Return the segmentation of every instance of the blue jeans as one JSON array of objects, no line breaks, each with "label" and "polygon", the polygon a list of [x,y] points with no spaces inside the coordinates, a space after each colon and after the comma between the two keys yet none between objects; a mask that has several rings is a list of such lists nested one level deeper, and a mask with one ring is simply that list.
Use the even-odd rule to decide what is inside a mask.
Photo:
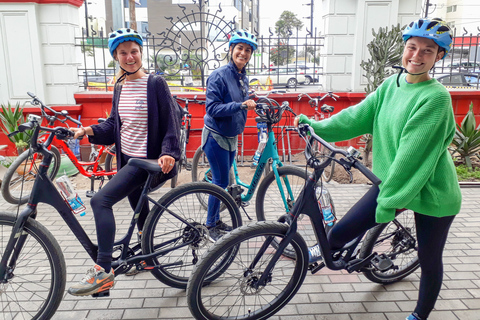
[{"label": "blue jeans", "polygon": [[[229,180],[229,172],[235,158],[236,151],[229,151],[220,147],[213,137],[209,135],[203,147],[203,150],[209,162],[212,175],[212,183],[219,186],[224,189],[228,186]],[[215,226],[216,222],[220,219],[219,212],[220,204],[220,200],[214,196],[210,196],[208,202],[207,227]]]}]

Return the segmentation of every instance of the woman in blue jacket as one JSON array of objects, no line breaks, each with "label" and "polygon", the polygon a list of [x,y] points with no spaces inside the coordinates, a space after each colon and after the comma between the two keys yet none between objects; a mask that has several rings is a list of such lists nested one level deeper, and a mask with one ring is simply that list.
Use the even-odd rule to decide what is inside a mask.
[{"label": "woman in blue jacket", "polygon": [[[229,174],[236,152],[238,135],[244,131],[248,111],[254,109],[256,105],[255,101],[248,98],[248,81],[245,68],[257,46],[257,40],[255,36],[244,30],[238,30],[231,35],[229,42],[229,49],[231,58],[228,64],[217,69],[207,78],[206,103],[206,114],[203,119],[205,123],[202,134],[202,148],[205,153],[210,164],[213,183],[223,188],[228,186]],[[208,204],[208,214],[206,226],[209,230],[210,237],[214,242],[224,233],[233,229],[220,220],[219,213],[220,201],[214,197],[210,197]]]}]

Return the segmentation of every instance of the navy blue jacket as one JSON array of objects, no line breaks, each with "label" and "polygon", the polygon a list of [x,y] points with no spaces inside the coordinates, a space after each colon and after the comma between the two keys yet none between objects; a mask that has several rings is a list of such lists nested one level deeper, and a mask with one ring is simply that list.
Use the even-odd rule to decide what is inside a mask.
[{"label": "navy blue jacket", "polygon": [[[149,75],[147,86],[147,106],[148,110],[147,131],[147,159],[157,159],[164,155],[172,156],[175,160],[179,160],[180,156],[180,151],[178,138],[180,131],[178,118],[175,105],[166,81],[161,76]],[[117,164],[118,170],[126,164],[121,162],[121,139],[120,135],[121,123],[118,108],[122,86],[117,84],[114,91],[112,106],[109,118],[104,122],[98,125],[91,125],[94,135],[88,137],[90,142],[95,144],[108,145],[115,143],[116,147]],[[162,178],[168,179],[176,175],[176,165],[172,170]]]},{"label": "navy blue jacket", "polygon": [[[206,113],[204,120],[205,125],[224,136],[233,137],[243,132],[246,122],[248,111],[241,109],[241,104],[248,99],[248,81],[244,68],[240,74],[233,61],[217,69],[207,78],[206,103]],[[240,79],[243,80],[245,90],[241,89]]]}]

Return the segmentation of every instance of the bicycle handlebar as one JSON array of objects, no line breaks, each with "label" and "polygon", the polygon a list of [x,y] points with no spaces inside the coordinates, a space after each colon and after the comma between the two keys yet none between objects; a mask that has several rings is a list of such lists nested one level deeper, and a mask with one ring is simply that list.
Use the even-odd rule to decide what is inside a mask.
[{"label": "bicycle handlebar", "polygon": [[[68,115],[68,111],[64,110],[63,109],[60,113],[51,108],[47,106],[31,92],[27,92],[28,95],[33,99],[32,102],[33,105],[39,105],[43,116],[47,118],[49,122],[59,121],[63,123],[64,123],[68,120],[76,124],[77,125],[82,126],[82,123]],[[52,115],[54,116],[49,116],[45,111],[45,109],[47,109],[54,114]],[[63,116],[65,119],[63,120],[59,119],[59,116]]]},{"label": "bicycle handlebar", "polygon": [[193,99],[183,98],[177,97],[176,95],[172,96],[172,97],[178,101],[182,101],[186,103],[188,106],[188,103],[196,103],[202,105],[206,103],[206,101],[202,100],[197,100],[197,96],[195,95]]},{"label": "bicycle handlebar", "polygon": [[298,101],[300,101],[303,96],[307,96],[310,100],[316,100],[321,101],[328,97],[330,97],[336,101],[338,97],[339,98],[341,97],[335,94],[331,91],[330,91],[328,92],[322,96],[321,97],[319,96],[313,98],[307,93],[300,93],[298,97]]},{"label": "bicycle handlebar", "polygon": [[[327,157],[325,161],[321,162],[311,154],[311,144],[307,143],[305,150],[305,156],[309,165],[313,168],[324,168],[329,165],[332,160],[340,164],[349,173],[351,166],[357,169],[375,185],[380,185],[381,181],[378,177],[358,160],[356,155],[357,151],[353,148],[346,151],[342,149],[335,148],[320,137],[316,135],[312,127],[307,124],[299,124],[297,131],[301,137],[305,137],[309,134],[314,139],[320,143],[332,153]],[[340,159],[335,159],[335,154],[340,154],[344,157]]]}]

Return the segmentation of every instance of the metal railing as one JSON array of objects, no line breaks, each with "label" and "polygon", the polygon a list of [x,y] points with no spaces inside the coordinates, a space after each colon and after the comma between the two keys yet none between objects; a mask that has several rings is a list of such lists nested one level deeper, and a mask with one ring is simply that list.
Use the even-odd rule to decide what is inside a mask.
[{"label": "metal railing", "polygon": [[[186,75],[193,77],[193,84],[187,88],[202,91],[206,88],[206,79],[212,71],[227,63],[229,58],[228,35],[234,31],[235,19],[228,21],[221,15],[222,11],[221,4],[215,13],[205,12],[199,5],[197,11],[186,12],[185,7],[179,6],[184,14],[175,20],[171,17],[165,17],[171,24],[167,30],[159,33],[147,32],[144,36],[143,58],[145,71],[149,73],[162,74],[169,83],[170,87],[186,87]],[[320,49],[323,45],[324,36],[316,36],[309,33],[305,36],[295,36],[292,32],[286,37],[275,36],[272,32],[267,36],[258,36],[258,49],[253,53],[246,70],[252,83],[260,87],[265,86],[288,86],[294,88],[301,85],[318,82],[322,69],[320,65]],[[81,37],[76,38],[76,43],[82,50],[84,67],[78,69],[79,82],[87,90],[98,90],[107,91],[113,89],[115,66],[114,62],[108,50],[108,38],[86,37],[84,31]]]}]

